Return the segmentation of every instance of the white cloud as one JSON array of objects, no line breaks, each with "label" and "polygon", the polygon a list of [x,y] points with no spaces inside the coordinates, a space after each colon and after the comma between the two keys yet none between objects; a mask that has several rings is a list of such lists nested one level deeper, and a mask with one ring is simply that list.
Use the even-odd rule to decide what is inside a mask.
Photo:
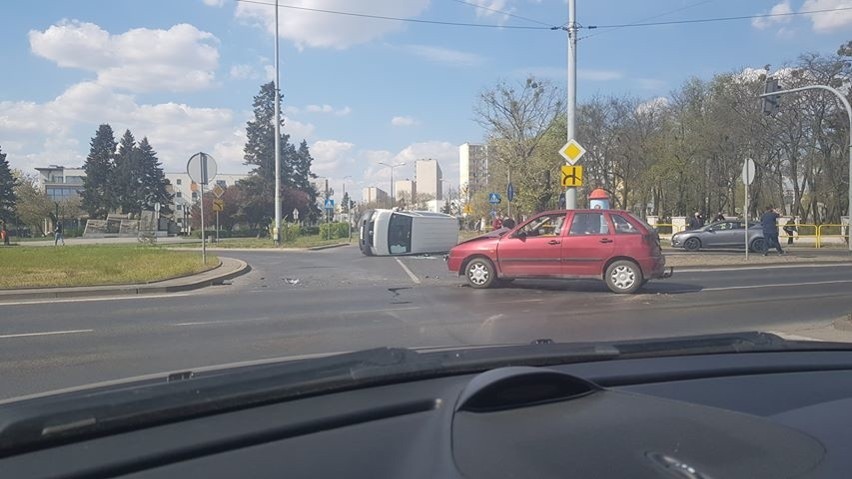
[{"label": "white cloud", "polygon": [[[752,26],[758,29],[765,29],[775,25],[785,24],[790,22],[793,18],[790,16],[775,16],[771,17],[764,17],[754,18],[752,21]],[[793,11],[788,0],[783,0],[783,1],[773,6],[768,13],[772,15],[783,15],[792,13]]]},{"label": "white cloud", "polygon": [[203,3],[208,6],[215,7],[222,7],[224,4],[224,0],[203,0]]},{"label": "white cloud", "polygon": [[413,126],[419,123],[418,121],[412,117],[408,116],[395,116],[390,120],[391,125],[396,126]]},{"label": "white cloud", "polygon": [[513,8],[507,8],[508,0],[474,0],[470,3],[477,5],[476,12],[476,16],[479,18],[483,18],[494,17],[498,18],[500,24],[503,24],[508,21],[509,17],[506,13],[514,13],[515,9]]},{"label": "white cloud", "polygon": [[252,65],[244,64],[232,65],[229,72],[230,77],[234,79],[242,80],[247,79],[259,79],[259,74]]},{"label": "white cloud", "polygon": [[312,171],[319,176],[329,176],[339,172],[340,170],[348,160],[347,156],[354,146],[352,143],[333,140],[320,140],[313,143],[310,148],[311,154],[314,159],[312,166]]},{"label": "white cloud", "polygon": [[[821,13],[808,15],[811,19],[813,31],[820,33],[828,33],[850,28],[852,25],[852,10],[844,10],[842,11]],[[799,11],[808,11],[823,10],[843,8],[852,8],[852,0],[806,0]]]},{"label": "white cloud", "polygon": [[347,106],[339,109],[336,109],[330,105],[326,104],[320,105],[311,104],[304,107],[303,111],[309,113],[321,113],[332,114],[335,116],[345,116],[351,113],[351,108]]},{"label": "white cloud", "polygon": [[638,78],[634,80],[638,87],[645,90],[658,90],[667,86],[667,82],[663,80],[651,78]]},{"label": "white cloud", "polygon": [[635,111],[640,114],[658,112],[667,108],[670,104],[670,100],[666,97],[657,97],[644,102],[638,105]]},{"label": "white cloud", "polygon": [[273,81],[275,77],[275,70],[274,65],[265,65],[264,68],[265,78],[266,82]]},{"label": "white cloud", "polygon": [[[292,41],[300,48],[311,47],[344,49],[351,46],[368,42],[404,28],[402,22],[337,15],[293,9],[282,9],[283,15],[279,15],[279,35]],[[353,2],[349,0],[290,0],[287,4],[296,7],[342,11],[354,13],[409,18],[414,18],[423,12],[429,5],[429,0],[373,0],[369,2]],[[236,18],[249,24],[258,25],[274,35],[274,9],[267,5],[239,2],[235,11]]]},{"label": "white cloud", "polygon": [[400,47],[405,51],[434,63],[456,66],[477,66],[481,65],[485,62],[485,58],[477,54],[462,51],[458,50],[426,45],[419,45],[411,44]]},{"label": "white cloud", "polygon": [[312,137],[316,127],[310,123],[303,123],[292,118],[284,116],[284,123],[283,132],[291,136],[291,142],[297,143],[304,139],[308,139]]},{"label": "white cloud", "polygon": [[609,70],[587,69],[578,69],[577,74],[578,79],[592,81],[611,81],[620,79],[624,77],[624,73],[619,71]]},{"label": "white cloud", "polygon": [[96,72],[98,84],[137,92],[146,91],[184,91],[202,89],[212,85],[219,58],[216,37],[189,24],[176,25],[167,30],[142,28],[134,29],[118,35],[113,35],[94,24],[65,20],[43,31],[33,30],[28,33],[32,52],[61,66]]},{"label": "white cloud", "polygon": [[159,158],[167,170],[179,170],[185,167],[186,160],[192,152],[202,151],[223,153],[229,151],[228,157],[217,157],[221,171],[243,171],[240,141],[234,137],[238,122],[231,110],[219,108],[199,108],[177,103],[139,104],[132,95],[117,93],[97,83],[83,82],[72,86],[52,101],[40,104],[29,102],[0,102],[0,143],[7,137],[15,138],[25,143],[22,156],[14,159],[20,168],[31,168],[46,163],[81,165],[87,151],[87,145],[79,138],[89,138],[100,123],[110,123],[118,137],[129,127],[138,140],[146,135],[159,154]]}]

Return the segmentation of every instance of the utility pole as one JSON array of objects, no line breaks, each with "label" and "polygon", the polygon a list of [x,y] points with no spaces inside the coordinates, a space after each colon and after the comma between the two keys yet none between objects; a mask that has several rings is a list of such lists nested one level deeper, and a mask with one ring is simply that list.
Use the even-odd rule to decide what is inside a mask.
[{"label": "utility pole", "polygon": [[[577,43],[576,0],[568,0],[568,17],[569,15],[567,30],[568,40],[567,71],[567,109],[566,113],[567,141],[570,141],[575,138],[576,85],[577,73],[576,55]],[[565,205],[566,209],[576,209],[576,187],[567,187],[565,191]]]},{"label": "utility pole", "polygon": [[280,245],[281,203],[280,189],[281,185],[280,170],[281,165],[280,152],[280,117],[279,72],[279,0],[275,0],[275,40],[274,54],[275,58],[274,107],[274,132],[275,136],[274,140],[275,186],[274,198],[275,204],[274,212],[275,222],[273,229],[274,242],[276,246]]},{"label": "utility pole", "polygon": [[346,200],[347,221],[348,229],[348,240],[351,244],[352,234],[351,208],[351,199],[346,196],[346,191],[345,187],[347,178],[351,179],[351,176],[345,176],[343,179],[343,194],[342,199]]},{"label": "utility pole", "polygon": [[394,192],[394,172],[395,168],[406,165],[404,161],[400,163],[391,165],[383,162],[379,162],[379,164],[390,168],[391,172],[390,198],[391,200],[391,209],[395,207]]}]

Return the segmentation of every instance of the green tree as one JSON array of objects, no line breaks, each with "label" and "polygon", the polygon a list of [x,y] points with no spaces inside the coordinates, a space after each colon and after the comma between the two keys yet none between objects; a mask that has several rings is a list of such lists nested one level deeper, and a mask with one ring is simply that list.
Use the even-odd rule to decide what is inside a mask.
[{"label": "green tree", "polygon": [[161,214],[168,215],[173,211],[167,206],[171,203],[172,197],[166,189],[168,182],[166,179],[162,166],[157,157],[156,153],[146,137],[143,137],[137,148],[136,155],[138,159],[140,178],[140,182],[138,194],[136,200],[141,210],[153,210],[157,202],[161,204],[160,210]]},{"label": "green tree", "polygon": [[118,153],[115,158],[115,165],[112,183],[117,206],[121,209],[124,214],[138,214],[141,210],[141,203],[139,199],[141,188],[141,174],[139,152],[134,137],[128,128],[119,142]]},{"label": "green tree", "polygon": [[2,152],[2,148],[0,148],[0,221],[8,222],[14,219],[15,215],[16,199],[15,188],[18,183],[17,179],[13,176],[8,162],[6,158],[6,154]]},{"label": "green tree", "polygon": [[17,180],[17,184],[15,188],[15,193],[17,198],[16,209],[17,221],[28,227],[34,234],[46,235],[48,232],[43,229],[45,218],[49,217],[54,210],[54,204],[48,196],[38,188],[37,178],[33,175],[28,175],[18,169],[12,172]]},{"label": "green tree", "polygon": [[112,128],[107,124],[101,124],[90,142],[90,150],[83,167],[86,175],[83,181],[82,200],[82,206],[91,218],[105,218],[109,212],[116,207],[115,190],[114,186],[115,150],[117,146]]}]

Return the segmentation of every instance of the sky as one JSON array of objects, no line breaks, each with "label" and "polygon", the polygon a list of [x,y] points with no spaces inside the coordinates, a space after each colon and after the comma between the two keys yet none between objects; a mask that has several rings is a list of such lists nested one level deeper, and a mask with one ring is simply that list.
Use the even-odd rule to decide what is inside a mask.
[{"label": "sky", "polygon": [[[100,123],[110,123],[119,137],[128,127],[138,139],[148,136],[167,172],[184,171],[189,156],[201,150],[214,156],[222,173],[248,172],[242,154],[253,96],[274,74],[274,8],[263,4],[235,0],[41,0],[2,2],[0,90],[0,146],[13,167],[32,172],[34,167],[51,165],[82,166],[91,138]],[[341,193],[343,182],[357,201],[364,185],[390,189],[390,170],[377,163],[407,163],[394,172],[395,179],[413,178],[415,159],[437,158],[451,187],[458,187],[458,145],[483,141],[484,132],[472,113],[478,94],[501,80],[521,82],[529,74],[565,85],[567,44],[565,31],[549,29],[567,22],[566,0],[280,0],[281,5],[418,20],[475,24],[483,27],[441,25],[369,18],[287,8],[279,9],[280,80],[286,131],[295,143],[306,140],[315,159],[313,170]],[[579,101],[598,95],[629,95],[650,100],[665,96],[690,77],[710,78],[715,73],[772,65],[777,69],[804,52],[833,53],[841,43],[852,39],[852,11],[746,19],[733,21],[622,28],[587,28],[594,26],[781,13],[852,7],[852,0],[577,0]]]}]

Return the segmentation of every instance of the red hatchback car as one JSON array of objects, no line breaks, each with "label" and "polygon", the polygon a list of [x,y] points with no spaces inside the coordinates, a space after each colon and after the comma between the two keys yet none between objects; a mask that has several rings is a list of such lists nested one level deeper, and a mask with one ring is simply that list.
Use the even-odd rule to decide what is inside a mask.
[{"label": "red hatchback car", "polygon": [[614,293],[634,293],[650,279],[670,277],[672,272],[665,272],[665,259],[661,251],[658,234],[641,219],[625,211],[596,209],[592,210],[567,210],[544,212],[510,230],[501,230],[460,243],[450,251],[447,260],[449,270],[464,276],[473,288],[485,288],[517,278],[601,278]]}]

